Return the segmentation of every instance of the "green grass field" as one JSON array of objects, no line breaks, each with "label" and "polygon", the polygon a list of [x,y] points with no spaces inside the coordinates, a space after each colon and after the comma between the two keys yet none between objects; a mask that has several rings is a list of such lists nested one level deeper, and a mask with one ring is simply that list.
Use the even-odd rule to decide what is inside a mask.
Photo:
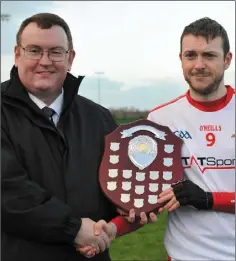
[{"label": "green grass field", "polygon": [[[110,250],[112,260],[117,261],[117,260],[122,261],[129,261],[133,260],[138,261],[150,260],[161,261],[167,261],[167,254],[166,254],[163,242],[167,218],[167,213],[163,213],[162,215],[158,216],[158,221],[154,224],[150,224],[146,225],[142,228],[134,232],[127,235],[121,237],[113,241]],[[119,124],[126,124],[135,120],[124,119],[120,119],[116,121]]]},{"label": "green grass field", "polygon": [[117,260],[122,261],[124,260],[129,261],[133,260],[137,261],[152,260],[166,261],[167,257],[163,243],[165,229],[166,225],[167,217],[167,213],[163,213],[162,215],[158,216],[158,221],[154,224],[149,224],[138,230],[134,232],[127,235],[121,237],[113,241],[110,250],[112,260],[116,261]]}]

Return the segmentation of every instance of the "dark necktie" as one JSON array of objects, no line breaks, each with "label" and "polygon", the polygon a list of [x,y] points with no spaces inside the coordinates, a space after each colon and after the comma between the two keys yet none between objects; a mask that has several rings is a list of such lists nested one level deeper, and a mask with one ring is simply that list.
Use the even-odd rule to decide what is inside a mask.
[{"label": "dark necktie", "polygon": [[52,109],[46,106],[47,107],[42,108],[42,110],[46,116],[50,119],[53,124],[54,124],[53,119],[54,118],[52,118],[55,113],[56,112]]}]

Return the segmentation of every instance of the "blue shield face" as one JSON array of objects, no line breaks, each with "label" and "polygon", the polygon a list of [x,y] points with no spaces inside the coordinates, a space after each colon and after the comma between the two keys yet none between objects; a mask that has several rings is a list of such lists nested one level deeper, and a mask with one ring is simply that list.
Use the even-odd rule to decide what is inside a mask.
[{"label": "blue shield face", "polygon": [[151,164],[155,159],[157,155],[158,150],[157,147],[157,143],[155,140],[148,136],[142,135],[140,135],[130,140],[128,147],[128,155],[132,163],[141,170],[142,170]]}]

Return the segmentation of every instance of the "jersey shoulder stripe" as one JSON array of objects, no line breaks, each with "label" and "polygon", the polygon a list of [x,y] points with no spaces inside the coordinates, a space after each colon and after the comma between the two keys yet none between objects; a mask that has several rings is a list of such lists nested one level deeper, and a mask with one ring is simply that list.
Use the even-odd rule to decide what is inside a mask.
[{"label": "jersey shoulder stripe", "polygon": [[149,114],[159,109],[175,103],[180,100],[186,97],[186,94],[182,95],[168,102],[162,104],[152,109],[149,113]]}]

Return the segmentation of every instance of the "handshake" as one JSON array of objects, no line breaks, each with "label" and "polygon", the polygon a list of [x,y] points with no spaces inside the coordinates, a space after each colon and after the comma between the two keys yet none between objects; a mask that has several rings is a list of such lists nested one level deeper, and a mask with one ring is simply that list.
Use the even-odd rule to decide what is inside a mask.
[{"label": "handshake", "polygon": [[[157,214],[161,214],[164,210],[173,211],[181,206],[188,205],[192,206],[199,210],[207,210],[212,209],[213,203],[212,193],[206,192],[197,185],[192,182],[188,180],[185,180],[174,184],[168,189],[160,193],[158,201],[162,206],[155,212],[158,212],[155,215],[152,211],[149,216],[149,221],[144,211],[140,215],[138,227],[140,227],[148,222],[152,223],[156,222],[157,218],[156,215]],[[100,252],[104,251],[109,247],[111,242],[117,235],[117,228],[115,224],[111,222],[107,223],[105,220],[101,220],[96,223],[88,218],[83,218],[81,227],[75,239],[75,244],[76,250],[82,254],[87,257],[91,257]],[[129,223],[133,223],[137,224],[134,209],[130,210],[129,215],[118,209],[119,214],[123,216]]]},{"label": "handshake", "polygon": [[[74,241],[74,246],[75,244],[76,251],[88,258],[90,258],[101,252],[105,251],[110,245],[113,239],[117,238],[117,228],[115,224],[111,222],[107,223],[106,221],[102,220],[95,222],[89,218],[82,218],[82,222],[81,227]],[[135,218],[135,214],[134,210],[131,210],[128,215],[125,216],[125,213],[119,210],[117,211],[130,223],[136,222]],[[140,227],[147,223],[148,219],[145,213],[140,213],[139,224]],[[151,213],[149,216],[149,222],[152,223],[156,222],[157,219],[155,214]]]},{"label": "handshake", "polygon": [[92,220],[89,218],[82,218],[82,222],[81,227],[75,239],[74,244],[75,242],[76,251],[77,251],[87,257],[93,257],[94,255],[104,251],[110,246],[111,242],[116,236],[116,226],[112,223],[107,223],[106,221],[102,220],[98,221],[97,223]]}]

